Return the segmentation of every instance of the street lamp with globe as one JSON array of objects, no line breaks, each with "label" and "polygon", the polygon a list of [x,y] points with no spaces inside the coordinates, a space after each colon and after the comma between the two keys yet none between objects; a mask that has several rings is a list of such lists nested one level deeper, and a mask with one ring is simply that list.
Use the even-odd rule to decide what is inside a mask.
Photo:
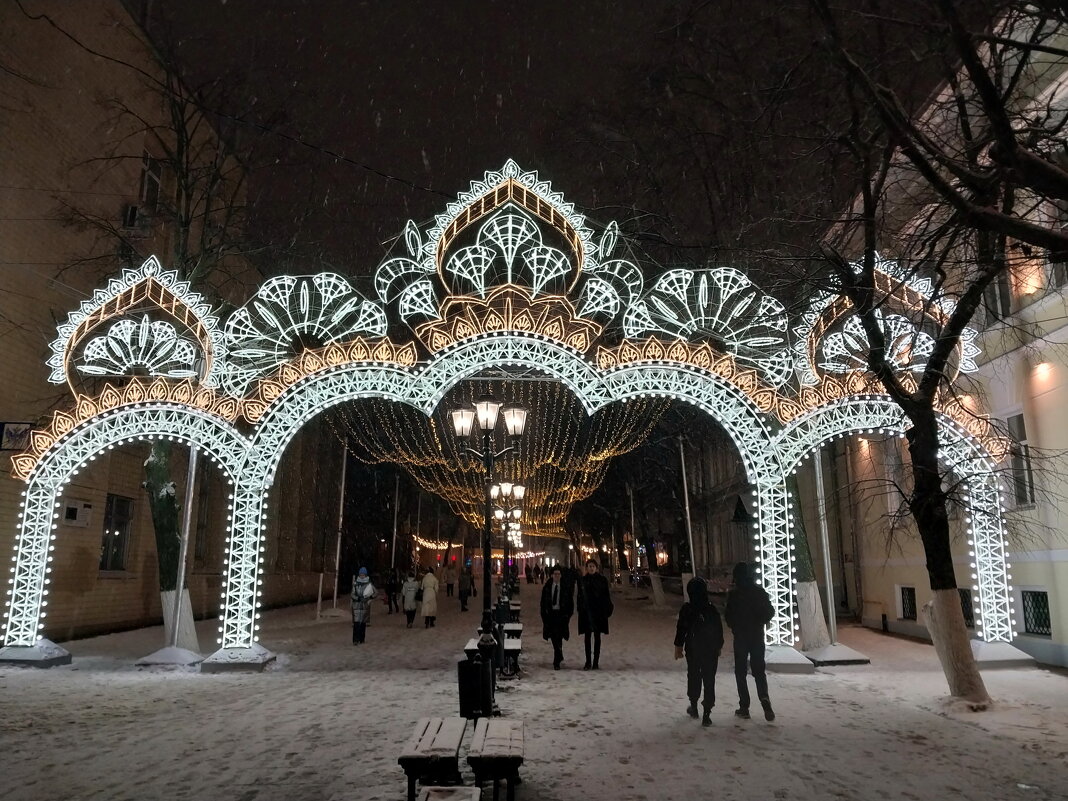
[{"label": "street lamp with globe", "polygon": [[[493,634],[493,620],[491,606],[491,556],[493,505],[491,489],[494,484],[495,463],[501,457],[513,451],[518,440],[524,433],[528,411],[518,406],[506,406],[487,394],[472,403],[470,408],[459,408],[450,412],[455,435],[462,441],[468,441],[478,435],[482,437],[481,450],[467,445],[466,450],[481,461],[485,470],[483,552],[483,614],[478,648],[484,664],[492,665],[493,654],[497,644]],[[494,451],[493,436],[499,419],[503,419],[505,431],[511,443],[499,451]],[[488,670],[488,680],[492,688],[492,666]],[[492,689],[489,695],[492,699]]]}]

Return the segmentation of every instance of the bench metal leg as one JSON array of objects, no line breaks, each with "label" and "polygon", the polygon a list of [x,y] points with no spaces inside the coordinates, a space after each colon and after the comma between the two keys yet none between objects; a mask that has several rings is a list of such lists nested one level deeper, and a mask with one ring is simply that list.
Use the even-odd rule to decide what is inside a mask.
[{"label": "bench metal leg", "polygon": [[417,778],[414,774],[410,774],[407,776],[408,784],[407,801],[415,801],[416,785]]}]

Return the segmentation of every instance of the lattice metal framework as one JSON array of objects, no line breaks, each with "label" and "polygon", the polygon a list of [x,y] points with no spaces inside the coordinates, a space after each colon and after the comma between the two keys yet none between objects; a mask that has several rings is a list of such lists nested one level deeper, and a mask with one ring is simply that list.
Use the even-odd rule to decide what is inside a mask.
[{"label": "lattice metal framework", "polygon": [[240,475],[246,461],[249,444],[227,421],[198,409],[172,404],[145,403],[108,411],[76,427],[55,443],[42,457],[28,480],[12,573],[4,637],[6,645],[29,647],[37,642],[45,613],[50,557],[56,535],[61,493],[70,480],[102,452],[125,443],[165,438],[199,447],[224,471],[231,483]]},{"label": "lattice metal framework", "polygon": [[[282,453],[302,425],[333,406],[358,398],[379,398],[409,405],[429,415],[457,382],[490,369],[537,371],[563,382],[590,415],[609,404],[644,396],[666,397],[694,405],[716,418],[734,442],[755,492],[761,578],[777,609],[766,636],[770,645],[795,643],[793,518],[784,476],[826,440],[872,429],[900,434],[906,426],[901,411],[886,398],[869,394],[870,379],[855,370],[838,379],[825,371],[856,367],[857,333],[838,324],[849,308],[833,295],[817,298],[796,333],[789,329],[783,306],[731,267],[669,270],[647,288],[641,269],[621,251],[618,225],[611,223],[598,232],[544,180],[511,162],[477,182],[424,231],[409,221],[402,238],[407,254],[384,261],[373,278],[377,300],[365,298],[346,278],[332,274],[274,277],[221,327],[207,304],[154,259],[108,284],[60,326],[49,363],[52,381],[71,381],[71,371],[124,376],[127,388],[106,387],[98,399],[77,398],[77,414],[58,413],[50,429],[36,433],[35,448],[15,460],[27,484],[4,635],[8,646],[29,647],[39,641],[59,493],[66,481],[104,449],[137,439],[169,438],[205,449],[233,481],[220,640],[222,660],[259,660],[257,620],[265,549],[263,514]],[[942,418],[943,460],[967,484],[979,635],[987,641],[1011,640],[1013,626],[1000,499],[991,456],[961,424]],[[879,286],[899,304],[938,317],[947,307],[929,299],[931,287],[887,261]],[[894,322],[902,354],[921,359],[925,349],[918,332]],[[415,338],[396,344],[384,336],[397,320],[410,324]],[[973,369],[977,349],[966,335],[957,361],[961,369]],[[71,359],[95,327],[113,326],[82,350],[88,358],[76,366]],[[188,349],[200,345],[199,375],[189,381]],[[163,375],[145,388],[131,375],[139,368]],[[627,336],[609,344],[600,336],[608,327]],[[153,303],[161,310],[163,322],[145,312]],[[221,382],[225,395],[205,389]]]},{"label": "lattice metal framework", "polygon": [[[973,436],[950,418],[941,415],[939,420],[941,447],[939,457],[945,467],[962,479],[967,499],[972,588],[979,595],[975,610],[977,635],[989,642],[1011,642],[1014,635],[1014,613],[1006,553],[1003,509],[994,461]],[[859,396],[813,409],[784,428],[775,438],[774,443],[786,471],[796,470],[799,463],[810,456],[822,443],[851,434],[875,432],[903,437],[909,424],[901,409],[887,397]]]}]

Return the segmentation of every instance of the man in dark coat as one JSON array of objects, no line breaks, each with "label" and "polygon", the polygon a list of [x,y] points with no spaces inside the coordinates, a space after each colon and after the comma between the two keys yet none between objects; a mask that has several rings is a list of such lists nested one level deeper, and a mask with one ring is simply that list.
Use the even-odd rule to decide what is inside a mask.
[{"label": "man in dark coat", "polygon": [[[584,670],[599,669],[599,661],[601,646],[601,634],[609,634],[609,625],[608,620],[614,610],[607,578],[599,572],[599,565],[595,560],[591,559],[586,562],[586,573],[578,581],[578,625],[579,633],[585,636],[585,659]],[[591,659],[591,638],[592,640],[592,662]]]},{"label": "man in dark coat", "polygon": [[554,651],[553,668],[558,671],[563,660],[562,641],[569,639],[569,622],[574,610],[574,605],[571,585],[563,581],[561,567],[557,565],[552,568],[551,578],[544,585],[541,597],[540,610],[543,626],[543,639],[551,641]]},{"label": "man in dark coat", "polygon": [[690,703],[686,712],[692,717],[697,718],[697,703],[700,698],[703,684],[704,695],[702,725],[707,726],[711,725],[710,709],[715,706],[715,680],[719,657],[723,643],[723,630],[719,613],[710,601],[706,581],[697,576],[687,583],[688,600],[680,609],[674,642],[676,660],[685,655],[687,663],[687,693]]},{"label": "man in dark coat", "polygon": [[742,561],[736,565],[733,571],[734,587],[728,594],[724,617],[733,634],[736,680],[739,699],[739,706],[735,713],[740,718],[749,719],[750,696],[747,681],[747,674],[750,669],[754,677],[758,698],[763,708],[765,719],[771,721],[775,719],[769,696],[765,665],[764,627],[774,618],[774,608],[766,591],[755,583],[748,564]]}]

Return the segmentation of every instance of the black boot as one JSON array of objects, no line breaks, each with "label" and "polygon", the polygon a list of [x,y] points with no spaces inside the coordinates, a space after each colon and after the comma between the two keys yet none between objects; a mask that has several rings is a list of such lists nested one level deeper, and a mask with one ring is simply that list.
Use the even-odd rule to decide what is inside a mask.
[{"label": "black boot", "polygon": [[593,657],[592,669],[597,670],[599,669],[600,643],[595,643]]},{"label": "black boot", "polygon": [[691,702],[689,706],[688,706],[686,711],[688,716],[696,719],[698,716],[698,712],[696,702]]},{"label": "black boot", "polygon": [[770,722],[775,720],[775,714],[768,698],[762,698],[760,700],[764,713],[765,720]]},{"label": "black boot", "polygon": [[710,710],[705,707],[701,721],[702,726],[706,727],[711,726],[712,723],[710,715]]}]

